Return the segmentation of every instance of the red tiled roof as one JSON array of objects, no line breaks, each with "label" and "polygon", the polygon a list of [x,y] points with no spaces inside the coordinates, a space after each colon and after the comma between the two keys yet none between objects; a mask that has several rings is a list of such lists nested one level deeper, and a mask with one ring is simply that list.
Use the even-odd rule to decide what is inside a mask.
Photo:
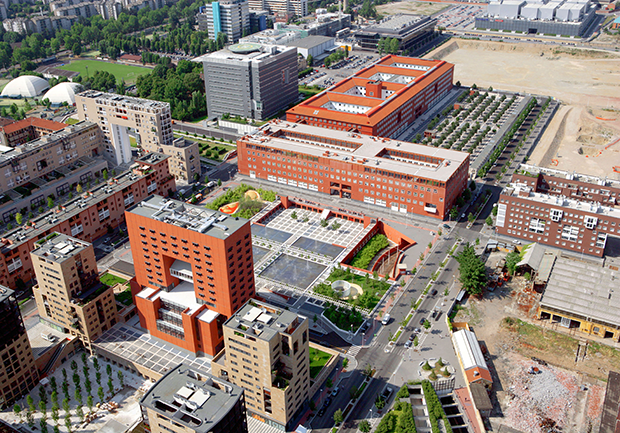
[{"label": "red tiled roof", "polygon": [[[467,379],[469,383],[474,383],[481,380],[487,381],[488,383],[492,383],[492,378],[490,373],[488,369],[478,367],[474,367],[465,371]],[[475,372],[479,372],[476,376]]]},{"label": "red tiled roof", "polygon": [[[354,75],[341,81],[330,88],[310,98],[287,111],[288,115],[300,115],[363,125],[374,126],[390,115],[404,103],[428,87],[448,71],[454,68],[454,65],[443,61],[419,59],[390,55],[385,57],[375,64],[361,70]],[[371,81],[370,77],[379,72],[414,77],[414,85],[382,81],[382,89],[393,90],[396,94],[386,99],[367,97],[359,95],[351,95],[343,93],[355,86],[365,87],[367,83]],[[365,113],[356,114],[343,112],[326,108],[321,106],[330,101],[335,101],[355,105],[375,107]],[[433,67],[428,71],[391,66],[396,63],[402,63]]]},{"label": "red tiled roof", "polygon": [[478,420],[476,416],[476,409],[471,397],[469,390],[465,388],[454,389],[457,397],[460,401],[466,415],[470,422],[470,424],[475,433],[482,433],[485,431],[479,424]]},{"label": "red tiled roof", "polygon": [[123,54],[123,55],[119,57],[119,59],[124,60],[129,60],[141,62],[142,61],[142,57],[138,55],[128,54]]},{"label": "red tiled roof", "polygon": [[64,128],[69,125],[64,123],[52,121],[50,120],[37,118],[31,117],[33,118],[28,118],[12,123],[1,128],[6,134],[10,134],[25,128],[32,126],[52,131],[56,131],[60,130]]}]

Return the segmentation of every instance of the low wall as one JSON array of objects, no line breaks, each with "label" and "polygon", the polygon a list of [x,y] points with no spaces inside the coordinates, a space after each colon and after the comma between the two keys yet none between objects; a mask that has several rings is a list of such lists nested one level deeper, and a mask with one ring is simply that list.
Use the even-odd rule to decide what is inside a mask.
[{"label": "low wall", "polygon": [[309,396],[313,396],[321,387],[327,379],[338,362],[340,354],[336,351],[332,349],[319,345],[310,341],[308,345],[312,348],[317,349],[332,355],[319,374],[314,380],[314,382],[309,391]]}]

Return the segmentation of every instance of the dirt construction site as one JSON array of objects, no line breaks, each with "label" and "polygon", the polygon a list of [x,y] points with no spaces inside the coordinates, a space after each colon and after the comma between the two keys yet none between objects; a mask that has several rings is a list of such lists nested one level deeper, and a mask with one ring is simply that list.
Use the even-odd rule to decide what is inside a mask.
[{"label": "dirt construction site", "polygon": [[[620,369],[620,350],[595,341],[585,341],[577,332],[565,333],[564,329],[537,319],[536,314],[540,294],[534,291],[523,277],[515,277],[493,292],[485,292],[482,298],[470,297],[464,307],[460,309],[454,320],[467,322],[474,329],[483,349],[494,380],[491,397],[495,407],[490,419],[493,432],[503,425],[524,432],[540,433],[559,432],[569,433],[598,432],[602,410],[608,371]],[[499,260],[492,253],[488,263]]]},{"label": "dirt construction site", "polygon": [[562,105],[550,123],[530,158],[529,163],[569,171],[574,171],[595,176],[620,179],[620,54],[602,50],[584,50],[559,46],[531,43],[511,43],[469,40],[452,40],[424,57],[440,59],[456,64],[454,80],[466,85],[475,84],[485,88],[491,86],[496,89],[552,96],[562,101]]}]

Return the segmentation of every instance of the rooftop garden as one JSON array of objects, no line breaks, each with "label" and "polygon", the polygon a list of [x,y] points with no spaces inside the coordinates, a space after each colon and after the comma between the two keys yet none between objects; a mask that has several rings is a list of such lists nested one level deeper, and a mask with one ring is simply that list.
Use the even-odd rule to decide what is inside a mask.
[{"label": "rooftop garden", "polygon": [[324,316],[341,329],[347,331],[353,331],[357,330],[364,320],[361,313],[354,307],[350,309],[341,306],[338,307],[328,303],[323,313]]},{"label": "rooftop garden", "polygon": [[115,286],[117,284],[123,284],[127,283],[127,280],[109,273],[104,273],[100,278],[101,283],[109,287]]},{"label": "rooftop garden", "polygon": [[310,375],[311,379],[315,379],[323,368],[327,363],[331,357],[331,355],[316,348],[311,347],[309,348],[310,370]]},{"label": "rooftop garden", "polygon": [[249,219],[261,210],[265,202],[273,202],[276,198],[276,193],[269,190],[265,190],[261,188],[257,189],[246,184],[242,184],[236,188],[230,189],[224,194],[206,205],[207,208],[220,211],[231,215]]},{"label": "rooftop garden", "polygon": [[[371,310],[375,307],[386,292],[390,288],[390,284],[385,281],[379,280],[375,278],[371,278],[369,274],[361,275],[356,274],[349,268],[343,269],[339,268],[335,268],[328,277],[325,283],[318,284],[312,289],[317,293],[335,300],[340,300],[348,303],[356,307]],[[337,280],[343,280],[355,285],[359,286],[360,290],[354,295],[345,298],[341,298],[340,293],[332,288],[331,283]]]},{"label": "rooftop garden", "polygon": [[378,234],[371,238],[368,242],[353,258],[350,263],[351,266],[361,269],[367,269],[370,264],[372,260],[380,251],[389,246],[389,242],[386,236],[381,234]]},{"label": "rooftop garden", "polygon": [[385,414],[374,431],[376,433],[388,433],[405,432],[414,433],[417,431],[413,414],[413,409],[411,404],[403,401],[397,401],[394,405],[392,410]]}]

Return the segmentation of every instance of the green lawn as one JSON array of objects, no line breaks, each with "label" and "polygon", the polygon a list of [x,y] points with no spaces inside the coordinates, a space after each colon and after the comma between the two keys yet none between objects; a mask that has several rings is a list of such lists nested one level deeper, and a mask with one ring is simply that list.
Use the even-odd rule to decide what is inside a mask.
[{"label": "green lawn", "polygon": [[127,84],[136,82],[138,76],[151,73],[152,69],[144,67],[132,66],[93,60],[76,60],[67,65],[60,66],[59,69],[78,72],[83,76],[94,74],[97,70],[110,72],[119,80],[124,79]]},{"label": "green lawn", "polygon": [[117,284],[123,284],[127,282],[128,281],[124,279],[116,276],[109,273],[105,273],[105,274],[101,276],[100,281],[104,284],[111,287]]},{"label": "green lawn", "polygon": [[316,378],[325,365],[331,357],[331,355],[327,353],[317,349],[311,347],[309,348],[310,360],[310,375],[312,379]]},{"label": "green lawn", "polygon": [[63,122],[71,125],[78,123],[80,121],[77,119],[72,118],[68,118]]}]

